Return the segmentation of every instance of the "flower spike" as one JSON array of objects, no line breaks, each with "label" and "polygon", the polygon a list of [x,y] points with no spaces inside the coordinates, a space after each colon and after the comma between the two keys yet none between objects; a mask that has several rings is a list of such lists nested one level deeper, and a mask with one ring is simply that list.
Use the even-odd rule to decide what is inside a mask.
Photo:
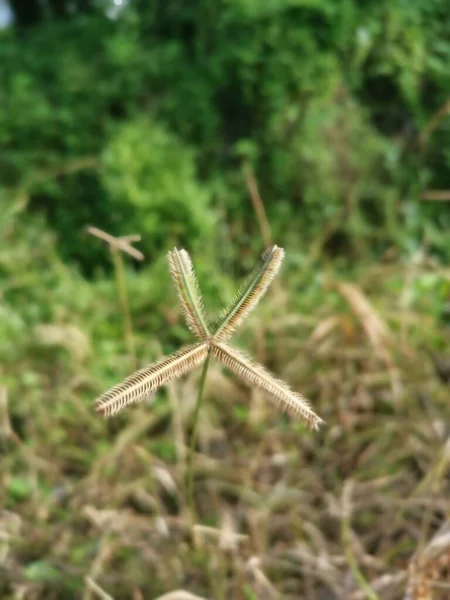
[{"label": "flower spike", "polygon": [[259,263],[244,286],[242,286],[232,303],[223,311],[215,332],[212,332],[204,310],[202,297],[189,254],[184,250],[173,249],[168,255],[170,270],[179,298],[183,314],[189,328],[200,340],[197,344],[187,346],[172,354],[134,373],[125,380],[100,396],[96,401],[97,410],[107,416],[116,413],[127,405],[142,399],[162,385],[186,373],[203,363],[205,375],[207,367],[206,359],[211,356],[218,360],[249,384],[254,385],[272,396],[282,408],[301,419],[312,429],[317,429],[323,421],[313,411],[309,403],[304,397],[290,389],[284,382],[277,379],[260,365],[255,363],[248,357],[225,343],[232,336],[263,296],[278,272],[284,257],[284,249],[274,246],[265,251]]},{"label": "flower spike", "polygon": [[200,339],[210,336],[209,325],[204,310],[203,301],[198,283],[190,256],[184,249],[180,250],[176,249],[168,253],[168,257],[170,270],[180,302],[182,311],[189,329]]},{"label": "flower spike", "polygon": [[314,412],[311,408],[309,402],[301,395],[292,391],[284,382],[275,378],[262,366],[254,362],[244,354],[225,344],[221,344],[217,343],[213,348],[213,356],[234,372],[250,385],[254,385],[267,393],[276,400],[281,407],[292,415],[300,418],[312,429],[318,429],[318,427],[323,421]]},{"label": "flower spike", "polygon": [[223,342],[229,339],[240,326],[249,313],[254,309],[265,293],[278,272],[284,257],[284,249],[274,246],[265,251],[262,256],[260,262],[246,282],[239,290],[235,297],[228,307],[221,313],[218,326],[214,334],[214,339],[218,342]]},{"label": "flower spike", "polygon": [[100,396],[96,401],[96,410],[106,416],[115,414],[131,403],[141,400],[159,387],[199,366],[205,360],[208,353],[208,346],[205,342],[187,346],[172,354],[161,359],[155,363],[147,366],[131,375],[122,382]]}]

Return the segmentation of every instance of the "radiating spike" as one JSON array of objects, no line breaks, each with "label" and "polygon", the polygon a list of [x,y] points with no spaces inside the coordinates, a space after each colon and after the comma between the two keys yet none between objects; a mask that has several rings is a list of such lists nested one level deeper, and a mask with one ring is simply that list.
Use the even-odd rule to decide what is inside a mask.
[{"label": "radiating spike", "polygon": [[180,302],[181,308],[189,329],[200,339],[206,339],[210,334],[208,321],[204,311],[203,301],[199,286],[189,254],[183,249],[178,251],[176,248],[168,253],[168,257],[171,274],[175,285]]},{"label": "radiating spike", "polygon": [[220,342],[227,341],[239,327],[243,321],[247,316],[256,306],[265,293],[278,272],[284,257],[284,249],[274,246],[265,251],[262,256],[260,262],[246,282],[239,290],[234,299],[225,310],[221,312],[218,326],[214,334],[214,339]]},{"label": "radiating spike", "polygon": [[323,422],[321,418],[317,416],[311,408],[309,402],[301,395],[292,391],[284,382],[276,379],[260,365],[255,363],[249,358],[234,348],[222,343],[216,343],[212,348],[213,356],[248,383],[261,389],[275,398],[280,406],[293,415],[299,417],[312,429],[318,429],[319,425]]},{"label": "radiating spike", "polygon": [[172,354],[162,358],[154,364],[147,366],[131,375],[122,382],[103,394],[95,401],[97,410],[107,416],[113,415],[129,404],[142,399],[162,385],[186,373],[199,365],[205,360],[208,353],[208,346],[205,342],[187,346]]}]

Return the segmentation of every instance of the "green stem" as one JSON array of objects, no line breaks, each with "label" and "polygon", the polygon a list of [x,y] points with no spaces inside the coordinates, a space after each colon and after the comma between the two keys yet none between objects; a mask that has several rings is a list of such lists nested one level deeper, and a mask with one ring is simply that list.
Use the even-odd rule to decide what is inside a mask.
[{"label": "green stem", "polygon": [[351,537],[350,518],[348,514],[342,518],[341,527],[341,538],[344,549],[344,553],[348,564],[354,579],[356,582],[365,593],[365,598],[368,600],[380,600],[379,596],[373,589],[370,584],[366,579],[360,569],[351,547]]},{"label": "green stem", "polygon": [[188,486],[188,500],[192,518],[195,518],[196,513],[195,509],[194,496],[193,465],[193,461],[197,439],[198,419],[204,395],[205,382],[210,360],[211,352],[209,351],[202,370],[194,413],[193,420],[192,431],[189,449],[187,470]]},{"label": "green stem", "polygon": [[129,355],[134,367],[136,363],[135,351],[130,310],[128,299],[125,276],[122,256],[119,250],[111,246],[111,252],[114,265],[119,296],[123,319],[124,329],[124,334],[125,342],[127,346]]}]

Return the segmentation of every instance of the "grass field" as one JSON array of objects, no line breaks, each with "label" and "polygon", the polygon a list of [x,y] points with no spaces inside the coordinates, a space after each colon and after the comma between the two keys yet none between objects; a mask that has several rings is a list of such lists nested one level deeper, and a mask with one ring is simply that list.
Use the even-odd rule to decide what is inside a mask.
[{"label": "grass field", "polygon": [[[288,260],[279,278],[246,325],[237,342],[268,368],[310,399],[326,424],[316,433],[276,410],[265,398],[213,363],[209,370],[195,462],[195,501],[199,515],[196,523],[191,522],[186,499],[186,463],[190,426],[200,372],[171,384],[152,398],[107,421],[95,413],[93,399],[136,367],[124,335],[119,299],[114,283],[100,278],[90,283],[55,258],[52,239],[40,239],[39,249],[18,243],[14,221],[2,231],[13,248],[0,255],[3,268],[15,261],[18,268],[11,269],[2,305],[0,415],[0,597],[4,599],[153,599],[177,589],[208,599],[350,599],[444,599],[449,595],[450,542],[447,523],[450,515],[449,442],[448,332],[439,320],[436,304],[448,294],[450,274],[420,252],[408,262],[388,256],[381,263],[358,265],[343,278],[336,265],[318,262],[300,269]],[[126,270],[137,365],[144,365],[187,340],[168,274],[162,267],[157,276]],[[148,290],[157,285],[159,304],[147,306]],[[166,598],[194,598],[175,594]]]}]

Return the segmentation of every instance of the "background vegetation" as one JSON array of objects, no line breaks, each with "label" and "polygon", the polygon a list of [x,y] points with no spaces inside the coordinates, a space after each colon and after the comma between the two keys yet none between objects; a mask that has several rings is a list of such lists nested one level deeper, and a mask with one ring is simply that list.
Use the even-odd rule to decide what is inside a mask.
[{"label": "background vegetation", "polygon": [[[449,516],[448,386],[450,215],[450,23],[445,0],[370,2],[362,0],[194,0],[136,1],[115,14],[109,4],[13,1],[16,25],[0,33],[0,508],[0,598],[151,598],[178,587],[208,598],[403,598],[411,561]],[[165,255],[174,244],[188,248],[196,264],[208,306],[218,310],[270,240],[287,249],[283,276],[246,329],[242,342],[265,364],[311,398],[327,425],[316,435],[275,412],[260,398],[217,369],[213,370],[200,435],[197,490],[203,525],[191,530],[186,515],[184,480],[186,438],[195,395],[196,377],[170,387],[153,402],[106,423],[92,413],[92,398],[139,366],[188,340],[170,285]],[[92,224],[114,235],[140,234],[144,262],[125,259],[134,344],[128,342],[113,263],[106,245],[85,231]],[[428,597],[438,599],[445,571],[432,575],[424,558],[421,573],[437,582]]]}]

